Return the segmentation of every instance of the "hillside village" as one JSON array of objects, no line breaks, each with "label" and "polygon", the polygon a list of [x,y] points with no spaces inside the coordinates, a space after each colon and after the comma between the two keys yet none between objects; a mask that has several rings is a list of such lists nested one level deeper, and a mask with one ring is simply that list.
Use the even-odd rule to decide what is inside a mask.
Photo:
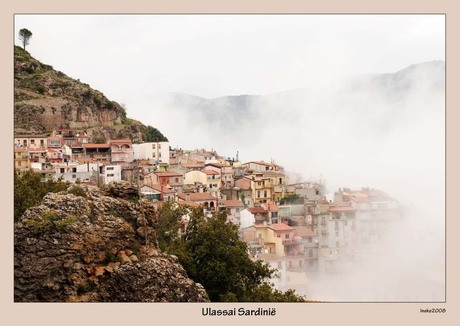
[{"label": "hillside village", "polygon": [[[229,222],[238,225],[241,237],[248,245],[248,254],[255,259],[262,259],[280,272],[273,281],[276,288],[284,289],[307,283],[308,278],[333,272],[340,266],[375,254],[386,232],[399,217],[400,211],[399,203],[381,190],[366,188],[354,190],[347,188],[337,189],[331,198],[326,197],[324,184],[317,181],[300,181],[291,177],[285,168],[273,162],[256,161],[240,162],[239,157],[224,157],[212,150],[198,149],[194,150],[172,149],[168,142],[145,142],[133,143],[131,139],[116,139],[100,142],[84,130],[62,129],[48,134],[14,135],[14,166],[19,175],[30,168],[41,175],[42,180],[59,179],[72,183],[100,186],[123,180],[129,181],[137,187],[139,194],[159,207],[164,201],[172,201],[178,204],[202,208],[206,216],[217,210],[227,212]],[[186,229],[188,221],[184,215],[182,232]]]}]

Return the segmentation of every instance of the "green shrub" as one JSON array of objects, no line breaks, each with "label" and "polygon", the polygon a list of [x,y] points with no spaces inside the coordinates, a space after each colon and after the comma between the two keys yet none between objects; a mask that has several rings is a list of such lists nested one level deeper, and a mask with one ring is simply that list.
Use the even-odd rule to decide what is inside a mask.
[{"label": "green shrub", "polygon": [[86,190],[80,186],[76,185],[75,185],[71,187],[67,190],[68,193],[73,194],[77,196],[86,197],[87,195]]}]

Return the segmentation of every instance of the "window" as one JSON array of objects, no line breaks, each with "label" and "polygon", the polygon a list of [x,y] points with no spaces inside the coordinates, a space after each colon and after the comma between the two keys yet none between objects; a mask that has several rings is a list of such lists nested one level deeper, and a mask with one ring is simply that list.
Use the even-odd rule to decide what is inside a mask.
[{"label": "window", "polygon": [[175,178],[175,183],[179,183],[179,178]]},{"label": "window", "polygon": [[257,191],[257,197],[260,198],[260,191]]},{"label": "window", "polygon": [[74,180],[76,178],[76,174],[73,174],[72,177]]},{"label": "window", "polygon": [[114,177],[116,175],[112,174],[107,174],[107,177]]},{"label": "window", "polygon": [[152,149],[156,150],[154,149],[156,149],[156,144],[152,144]]},{"label": "window", "polygon": [[311,249],[309,249],[309,254],[308,252],[309,257],[313,257],[313,250]]},{"label": "window", "polygon": [[282,184],[282,178],[279,178],[279,184]]},{"label": "window", "polygon": [[286,234],[285,237],[287,239],[289,239],[289,234]]},{"label": "window", "polygon": [[267,191],[264,191],[264,198],[267,198]]},{"label": "window", "polygon": [[106,170],[110,171],[114,170],[114,167],[107,167]]},{"label": "window", "polygon": [[40,146],[43,147],[44,147],[44,140],[40,140]]},{"label": "window", "polygon": [[311,243],[312,243],[313,240],[312,237],[308,237],[308,242]]}]

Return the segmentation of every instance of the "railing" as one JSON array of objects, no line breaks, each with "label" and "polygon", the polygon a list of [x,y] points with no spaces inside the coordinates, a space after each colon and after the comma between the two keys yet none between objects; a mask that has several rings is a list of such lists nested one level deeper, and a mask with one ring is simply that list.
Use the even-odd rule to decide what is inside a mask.
[{"label": "railing", "polygon": [[301,240],[297,239],[286,239],[282,241],[282,244],[285,245],[300,244],[301,242]]}]

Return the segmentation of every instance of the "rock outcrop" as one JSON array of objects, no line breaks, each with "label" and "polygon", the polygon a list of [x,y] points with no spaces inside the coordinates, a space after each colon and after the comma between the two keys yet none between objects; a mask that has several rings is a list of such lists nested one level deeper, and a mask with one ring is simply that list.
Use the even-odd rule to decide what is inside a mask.
[{"label": "rock outcrop", "polygon": [[119,104],[106,98],[101,92],[93,89],[87,84],[71,78],[59,71],[54,70],[52,66],[44,64],[34,58],[26,51],[16,45],[14,53],[14,97],[15,101],[14,110],[14,127],[15,133],[47,133],[55,129],[70,129],[83,130],[95,138],[102,138],[106,140],[121,138],[130,138],[133,142],[150,141],[166,141],[167,139],[155,128],[143,125],[141,122],[127,118],[125,109]]},{"label": "rock outcrop", "polygon": [[156,210],[150,201],[139,201],[130,183],[122,182],[102,190],[95,187],[75,186],[64,192],[47,194],[43,199],[41,204],[26,211],[15,225],[14,234],[14,275],[14,298],[16,302],[205,302],[209,300],[204,288],[187,277],[186,273],[176,257],[163,253],[158,249],[155,232],[157,224]]}]

